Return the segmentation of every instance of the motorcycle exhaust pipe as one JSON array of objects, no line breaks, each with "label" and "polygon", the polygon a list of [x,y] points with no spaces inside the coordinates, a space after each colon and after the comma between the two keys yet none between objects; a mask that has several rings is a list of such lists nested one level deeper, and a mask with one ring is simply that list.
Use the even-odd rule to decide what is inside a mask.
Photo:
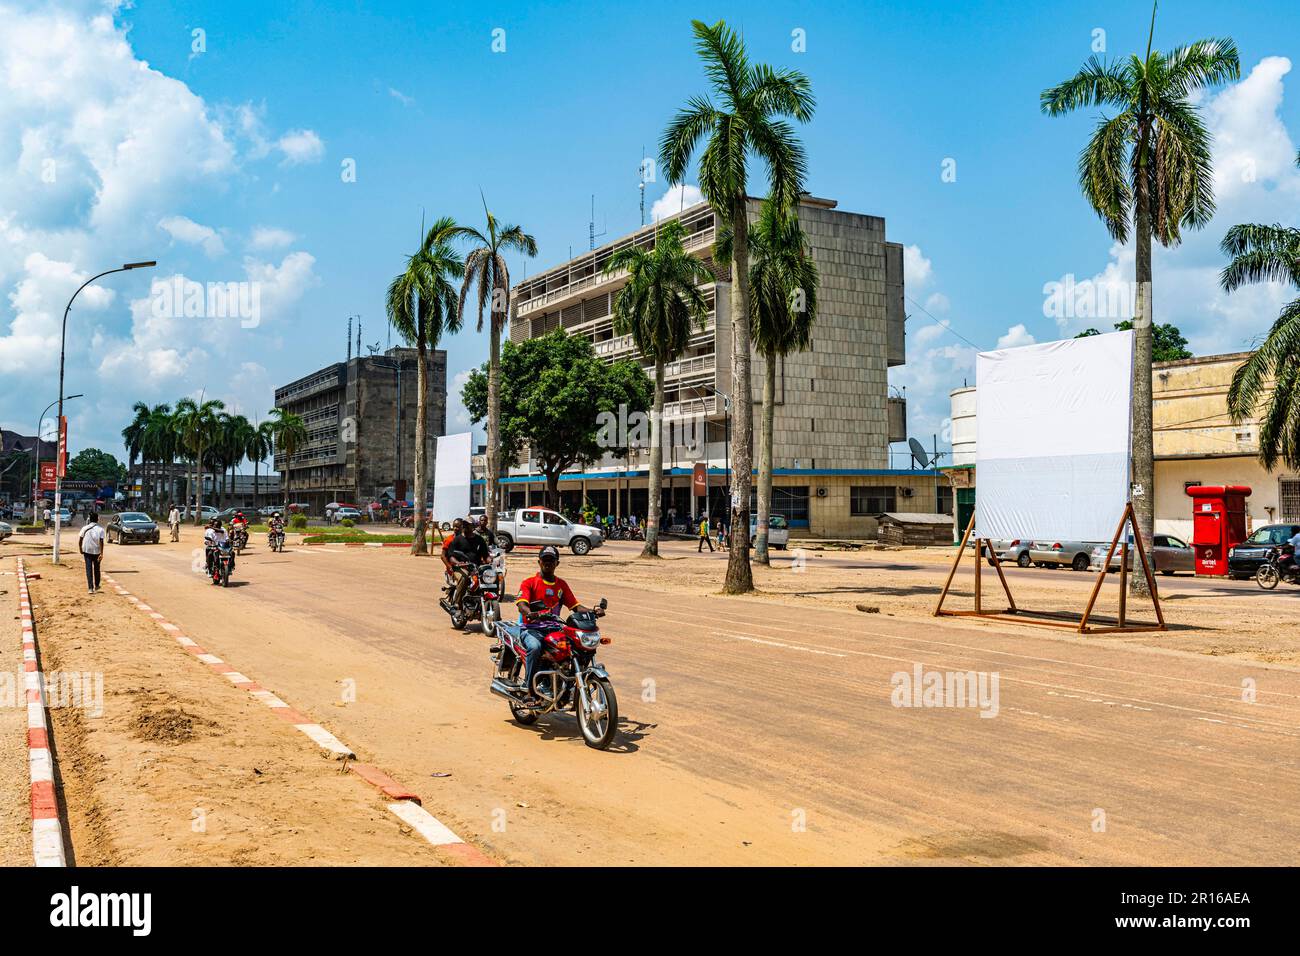
[{"label": "motorcycle exhaust pipe", "polygon": [[517,695],[510,686],[498,678],[493,678],[490,687],[492,693],[517,703],[519,699]]}]

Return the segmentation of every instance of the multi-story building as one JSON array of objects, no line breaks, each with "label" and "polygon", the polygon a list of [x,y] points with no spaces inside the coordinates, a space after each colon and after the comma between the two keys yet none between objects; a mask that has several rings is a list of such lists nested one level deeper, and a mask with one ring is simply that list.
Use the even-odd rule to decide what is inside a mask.
[{"label": "multi-story building", "polygon": [[[903,401],[888,396],[887,369],[904,363],[903,248],[886,240],[884,219],[837,210],[835,201],[804,196],[798,213],[821,277],[811,349],[777,359],[774,429],[774,512],[786,515],[795,531],[820,536],[866,537],[875,534],[877,512],[904,510],[933,512],[943,507],[933,471],[889,469],[889,442],[905,439]],[[703,290],[710,306],[707,322],[693,334],[683,355],[665,369],[665,427],[674,438],[665,447],[666,497],[681,519],[706,505],[691,495],[689,475],[695,462],[706,462],[712,484],[708,507],[715,516],[724,512],[732,416],[753,414],[756,455],[765,362],[755,354],[752,366],[753,408],[739,411],[730,402],[732,330],[730,264],[712,259],[717,225],[712,207],[699,203],[677,214],[686,231],[685,247],[708,265],[716,279]],[[615,333],[612,300],[626,281],[626,273],[604,274],[605,264],[616,251],[630,246],[653,247],[657,226],[647,227],[522,281],[513,289],[511,339],[517,342],[559,329],[591,338],[598,356],[611,360],[639,357],[630,336]],[[646,514],[648,448],[625,459],[608,457],[594,466],[561,478],[563,505],[577,509],[586,498],[607,514]],[[540,500],[542,481],[521,462],[505,480],[509,506]],[[750,221],[757,219],[761,201],[750,199]]]},{"label": "multi-story building", "polygon": [[[277,447],[274,464],[286,494],[318,515],[331,500],[358,504],[385,499],[419,499],[413,486],[416,440],[418,351],[412,348],[393,348],[382,354],[356,358],[328,366],[275,390],[275,406],[303,417],[309,438],[289,462]],[[430,349],[427,358],[429,396],[428,415],[428,477],[432,480],[437,438],[446,432],[446,352]]]}]

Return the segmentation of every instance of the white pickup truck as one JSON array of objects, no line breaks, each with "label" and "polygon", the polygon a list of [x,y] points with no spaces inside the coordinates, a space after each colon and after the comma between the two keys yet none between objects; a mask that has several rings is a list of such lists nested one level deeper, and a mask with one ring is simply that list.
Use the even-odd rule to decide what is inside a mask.
[{"label": "white pickup truck", "polygon": [[516,545],[553,545],[558,548],[569,547],[575,555],[581,556],[604,543],[603,533],[595,527],[572,523],[556,512],[545,508],[533,507],[498,513],[496,543],[507,553]]}]

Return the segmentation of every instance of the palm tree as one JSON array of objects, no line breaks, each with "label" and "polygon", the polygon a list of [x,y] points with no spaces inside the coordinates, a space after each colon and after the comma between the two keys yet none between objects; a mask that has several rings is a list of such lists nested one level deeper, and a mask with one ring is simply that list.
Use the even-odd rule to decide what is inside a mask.
[{"label": "palm tree", "polygon": [[301,447],[306,444],[308,437],[305,424],[301,416],[277,407],[268,411],[272,418],[267,424],[276,449],[282,455],[284,462],[284,492],[286,507],[290,502],[291,466],[292,458]]},{"label": "palm tree", "polygon": [[149,406],[144,401],[136,401],[133,406],[134,418],[121,432],[128,455],[128,473],[133,469],[135,461],[142,453],[144,438],[150,412]]},{"label": "palm tree", "polygon": [[501,468],[499,407],[500,345],[509,310],[510,276],[504,253],[513,250],[529,257],[537,256],[536,240],[519,226],[499,223],[484,202],[486,233],[470,227],[458,227],[456,235],[475,244],[465,258],[463,279],[458,301],[459,314],[463,315],[466,302],[473,288],[477,285],[478,331],[482,332],[485,306],[489,312],[489,347],[486,469],[484,506],[490,529],[495,535],[498,509],[498,482]]},{"label": "palm tree", "polygon": [[631,245],[614,253],[603,268],[606,275],[626,270],[630,278],[614,298],[614,326],[618,335],[631,334],[640,354],[654,364],[654,403],[651,424],[651,454],[648,479],[648,507],[643,557],[658,557],[658,538],[663,480],[663,452],[662,437],[665,365],[678,357],[687,345],[691,332],[692,320],[702,328],[707,320],[708,304],[698,285],[714,282],[713,272],[700,260],[684,250],[683,240],[686,231],[679,220],[671,220],[657,231],[652,251]]},{"label": "palm tree", "polygon": [[254,427],[243,414],[233,416],[231,420],[225,450],[226,456],[231,472],[230,494],[227,502],[227,506],[232,505],[236,495],[237,467],[246,457],[248,447],[254,433]]},{"label": "palm tree", "polygon": [[464,276],[464,264],[450,244],[460,230],[452,218],[444,217],[436,221],[427,232],[419,250],[408,258],[406,270],[391,281],[387,294],[387,313],[390,323],[409,345],[414,344],[418,350],[415,476],[412,554],[427,554],[425,535],[425,504],[428,481],[428,394],[427,351],[438,343],[444,331],[457,332],[461,326],[455,281]]},{"label": "palm tree", "polygon": [[271,422],[261,422],[251,427],[244,449],[244,454],[254,465],[254,487],[253,492],[254,510],[256,510],[259,496],[259,466],[271,453],[273,446],[273,427]]},{"label": "palm tree", "polygon": [[[753,263],[750,269],[750,319],[755,349],[765,359],[759,455],[755,559],[764,564],[770,564],[768,544],[772,488],[774,414],[777,358],[811,347],[811,328],[817,313],[817,295],[820,278],[796,213],[783,213],[775,203],[766,202],[750,233],[750,249]],[[721,233],[718,242],[719,249],[729,252],[732,237],[728,228]]]},{"label": "palm tree", "polygon": [[[1300,297],[1284,305],[1261,346],[1236,370],[1227,397],[1229,413],[1237,424],[1262,411],[1259,433],[1259,460],[1270,471],[1280,459],[1290,469],[1300,468]],[[1231,227],[1220,246],[1231,261],[1221,274],[1221,285],[1228,293],[1245,284],[1259,282],[1288,282],[1300,290],[1300,228],[1278,225],[1245,224]]]},{"label": "palm tree", "polygon": [[[1101,117],[1079,160],[1080,189],[1117,241],[1128,241],[1131,220],[1135,227],[1137,303],[1134,316],[1135,352],[1132,424],[1132,482],[1146,491],[1132,498],[1139,531],[1149,543],[1152,539],[1154,499],[1151,363],[1152,359],[1151,238],[1167,247],[1179,244],[1183,227],[1200,229],[1211,219],[1215,206],[1210,134],[1201,121],[1193,96],[1199,91],[1240,77],[1238,52],[1231,38],[1201,40],[1165,53],[1152,50],[1155,16],[1154,4],[1146,56],[1108,63],[1094,55],[1075,76],[1041,94],[1041,110],[1052,117],[1085,107],[1108,107],[1116,111],[1114,117]],[[1133,592],[1146,593],[1146,577],[1134,574],[1130,579]]]},{"label": "palm tree", "polygon": [[720,221],[731,227],[732,327],[731,376],[735,415],[732,438],[731,541],[724,593],[742,593],[753,589],[748,533],[753,454],[748,216],[747,211],[748,157],[753,153],[769,173],[769,200],[786,213],[794,209],[802,190],[806,164],[803,148],[784,116],[804,122],[811,120],[815,104],[808,79],[802,73],[749,63],[742,39],[721,20],[711,27],[693,20],[697,49],[720,106],[705,96],[692,97],[667,126],[660,141],[660,163],[672,184],[681,184],[697,145],[708,137],[699,159],[699,187]]},{"label": "palm tree", "polygon": [[183,398],[177,403],[175,416],[177,431],[183,445],[189,452],[194,463],[196,483],[194,524],[200,525],[203,500],[203,475],[205,467],[210,460],[211,450],[218,433],[218,423],[217,414],[225,408],[221,400],[198,400]]},{"label": "palm tree", "polygon": [[175,438],[171,425],[171,410],[168,404],[159,404],[150,409],[141,438],[141,457],[147,468],[150,463],[156,466],[152,473],[153,477],[147,484],[146,498],[152,497],[154,510],[158,509],[158,480],[163,473],[164,467],[174,458]]}]

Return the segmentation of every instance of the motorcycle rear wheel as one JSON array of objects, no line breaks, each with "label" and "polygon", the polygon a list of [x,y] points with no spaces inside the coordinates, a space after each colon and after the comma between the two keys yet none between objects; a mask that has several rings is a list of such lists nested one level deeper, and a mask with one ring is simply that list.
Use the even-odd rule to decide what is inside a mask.
[{"label": "motorcycle rear wheel", "polygon": [[[592,677],[587,682],[587,695],[580,694],[577,709],[577,720],[585,742],[590,747],[603,750],[611,745],[617,733],[618,715],[617,699],[611,683],[604,678]],[[586,698],[593,697],[604,704],[604,714],[598,719],[588,718]]]},{"label": "motorcycle rear wheel", "polygon": [[538,715],[535,711],[510,704],[511,713],[515,721],[522,725],[527,726],[531,725],[537,721]]},{"label": "motorcycle rear wheel", "polygon": [[1256,580],[1258,585],[1264,589],[1271,590],[1275,588],[1279,582],[1279,575],[1277,569],[1270,565],[1266,564],[1260,566],[1256,573]]}]

